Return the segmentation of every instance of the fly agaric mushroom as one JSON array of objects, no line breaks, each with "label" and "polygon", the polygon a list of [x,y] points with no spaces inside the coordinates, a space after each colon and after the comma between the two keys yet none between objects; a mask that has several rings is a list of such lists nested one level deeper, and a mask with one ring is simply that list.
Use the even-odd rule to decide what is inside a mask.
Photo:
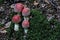
[{"label": "fly agaric mushroom", "polygon": [[30,9],[25,7],[22,11],[22,16],[24,16],[24,20],[25,19],[29,20],[28,16],[30,15]]},{"label": "fly agaric mushroom", "polygon": [[14,15],[12,19],[12,20],[14,23],[18,23],[22,20],[21,19],[20,15]]},{"label": "fly agaric mushroom", "polygon": [[22,16],[29,16],[30,14],[30,9],[28,8],[24,8],[22,11]]},{"label": "fly agaric mushroom", "polygon": [[28,29],[26,28],[28,28],[30,23],[29,22],[28,20],[24,20],[22,23],[22,27],[24,28],[24,33],[27,34]]},{"label": "fly agaric mushroom", "polygon": [[13,21],[15,23],[14,28],[14,30],[17,31],[19,30],[19,24],[18,24],[21,20],[21,19],[20,15],[14,15],[12,19],[12,23]]},{"label": "fly agaric mushroom", "polygon": [[15,4],[14,10],[17,12],[21,12],[23,10],[24,6],[22,3],[19,3]]},{"label": "fly agaric mushroom", "polygon": [[28,28],[29,26],[29,21],[28,20],[24,20],[22,23],[22,27],[24,28]]}]

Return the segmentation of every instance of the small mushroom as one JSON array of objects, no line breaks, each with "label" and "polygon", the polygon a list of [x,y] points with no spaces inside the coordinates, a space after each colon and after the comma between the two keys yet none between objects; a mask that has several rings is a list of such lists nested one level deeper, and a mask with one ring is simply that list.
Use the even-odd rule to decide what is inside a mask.
[{"label": "small mushroom", "polygon": [[14,28],[14,30],[17,31],[19,30],[19,24],[18,24],[21,20],[21,19],[20,15],[14,15],[12,19],[12,23],[13,21],[15,23]]},{"label": "small mushroom", "polygon": [[16,12],[21,12],[23,10],[24,6],[22,3],[16,3],[14,9]]},{"label": "small mushroom", "polygon": [[22,12],[22,16],[29,16],[30,14],[30,9],[28,8],[24,8]]},{"label": "small mushroom", "polygon": [[22,23],[22,27],[24,28],[24,33],[27,34],[28,30],[30,24],[28,20],[24,20]]},{"label": "small mushroom", "polygon": [[24,28],[28,28],[30,23],[29,22],[28,20],[24,20],[22,23],[22,27]]}]

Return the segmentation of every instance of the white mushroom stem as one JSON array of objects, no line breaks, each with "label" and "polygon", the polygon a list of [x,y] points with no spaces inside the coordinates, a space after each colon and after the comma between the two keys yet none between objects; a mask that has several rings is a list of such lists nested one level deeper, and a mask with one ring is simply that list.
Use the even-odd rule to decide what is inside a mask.
[{"label": "white mushroom stem", "polygon": [[26,40],[28,29],[26,28],[24,28],[24,37],[23,35],[24,39],[25,40]]},{"label": "white mushroom stem", "polygon": [[19,24],[16,24],[15,22],[14,29],[16,31],[20,30],[19,29]]},{"label": "white mushroom stem", "polygon": [[24,33],[27,34],[28,30],[27,28],[24,28]]},{"label": "white mushroom stem", "polygon": [[24,16],[24,20],[29,20],[29,18]]}]

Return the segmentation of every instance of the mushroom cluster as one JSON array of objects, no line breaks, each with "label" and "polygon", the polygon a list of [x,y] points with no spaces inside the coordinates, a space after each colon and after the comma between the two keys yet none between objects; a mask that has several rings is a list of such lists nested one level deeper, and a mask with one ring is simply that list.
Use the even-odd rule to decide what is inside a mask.
[{"label": "mushroom cluster", "polygon": [[[24,7],[24,5],[22,3],[17,3],[15,4],[14,9],[16,12],[22,13],[22,15],[21,15],[17,13],[17,14],[12,17],[12,22],[15,23],[14,28],[15,31],[18,31],[19,30],[19,24],[18,23],[21,22],[21,19],[22,19],[21,16],[23,16],[24,20],[22,21],[22,26],[24,29],[28,29],[29,26],[30,24],[28,19],[29,19],[29,15],[30,15],[30,9],[28,7]],[[27,33],[26,30],[24,30],[25,33]],[[27,18],[28,18],[28,19]]]}]

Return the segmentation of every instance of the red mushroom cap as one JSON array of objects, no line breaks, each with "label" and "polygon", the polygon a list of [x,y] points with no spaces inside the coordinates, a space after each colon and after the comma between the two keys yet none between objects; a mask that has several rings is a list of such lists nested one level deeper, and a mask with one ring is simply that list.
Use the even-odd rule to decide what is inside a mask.
[{"label": "red mushroom cap", "polygon": [[30,23],[29,22],[28,20],[24,20],[22,23],[22,27],[24,28],[28,28]]},{"label": "red mushroom cap", "polygon": [[22,16],[29,16],[30,14],[30,9],[28,8],[24,8],[22,12]]},{"label": "red mushroom cap", "polygon": [[24,5],[20,3],[16,3],[18,4],[15,4],[15,9],[17,12],[21,12],[23,10],[24,6]]},{"label": "red mushroom cap", "polygon": [[12,19],[12,20],[14,23],[18,23],[22,20],[21,19],[20,15],[14,15]]}]

